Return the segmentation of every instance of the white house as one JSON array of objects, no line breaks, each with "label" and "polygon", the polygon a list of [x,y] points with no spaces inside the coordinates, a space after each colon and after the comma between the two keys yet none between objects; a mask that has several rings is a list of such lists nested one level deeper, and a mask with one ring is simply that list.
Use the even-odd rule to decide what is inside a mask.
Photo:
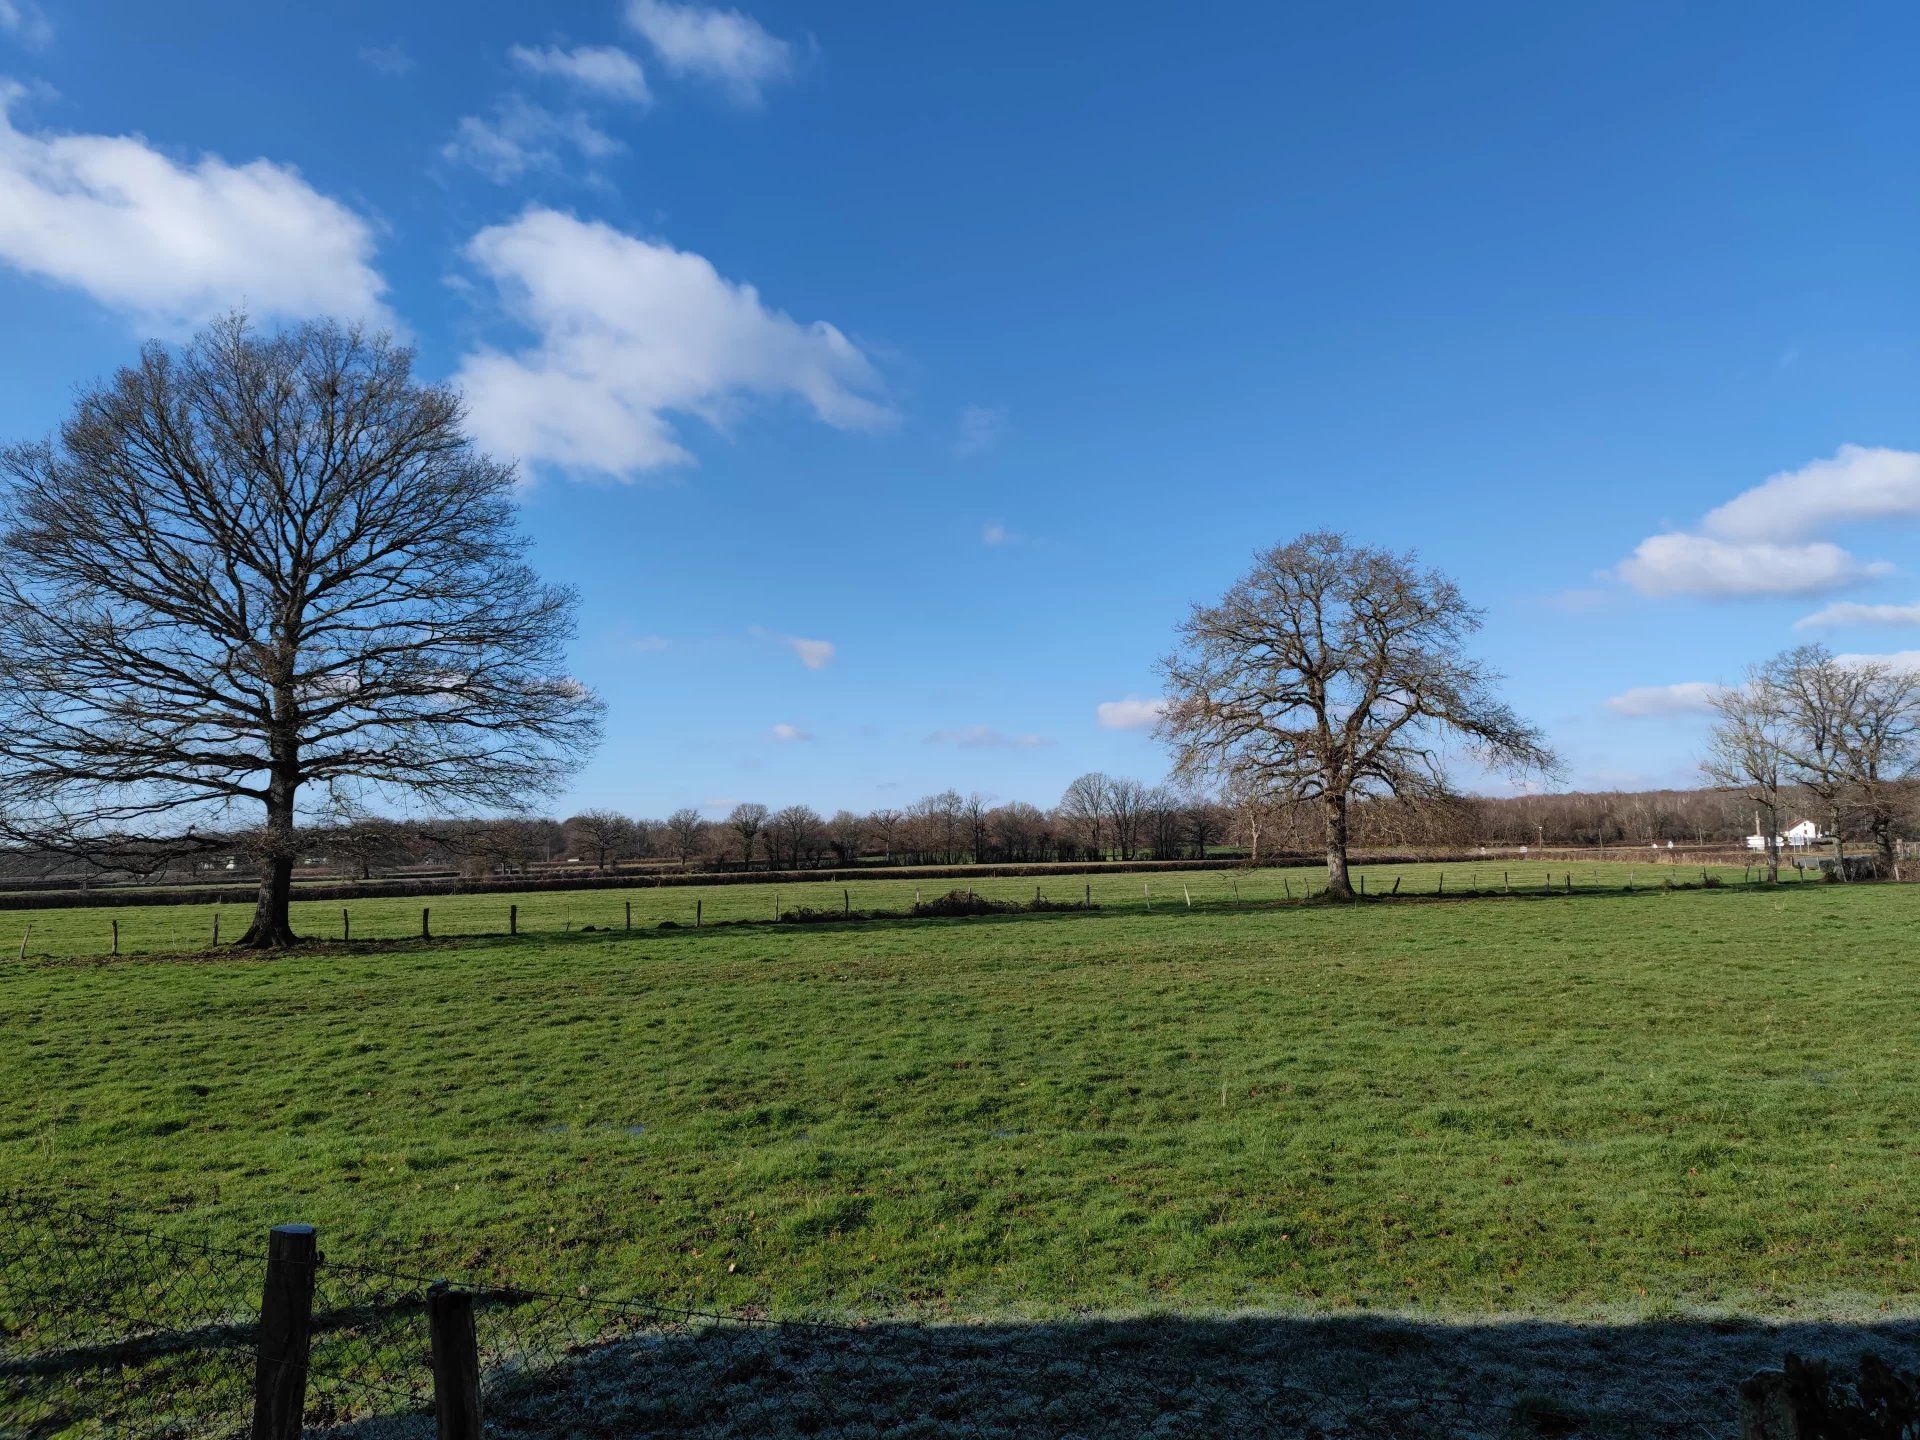
[{"label": "white house", "polygon": [[[1816,823],[1810,820],[1802,820],[1775,838],[1779,850],[1805,850],[1826,842],[1831,838],[1822,833]],[[1767,837],[1762,833],[1754,833],[1746,837],[1747,848],[1754,851],[1764,851],[1768,848]]]}]

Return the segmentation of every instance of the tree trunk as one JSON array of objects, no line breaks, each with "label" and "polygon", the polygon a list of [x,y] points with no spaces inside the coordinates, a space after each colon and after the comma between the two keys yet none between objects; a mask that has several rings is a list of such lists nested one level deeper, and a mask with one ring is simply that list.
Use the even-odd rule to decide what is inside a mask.
[{"label": "tree trunk", "polygon": [[1832,829],[1832,846],[1835,862],[1835,879],[1844,882],[1847,878],[1845,859],[1844,841],[1841,832],[1841,814],[1838,804],[1830,806],[1830,822]]},{"label": "tree trunk", "polygon": [[1353,894],[1348,872],[1348,857],[1349,829],[1346,799],[1344,795],[1329,794],[1323,798],[1328,893],[1338,897],[1351,898]]},{"label": "tree trunk", "polygon": [[273,755],[269,773],[266,826],[264,831],[259,891],[252,923],[237,943],[238,947],[263,950],[289,948],[298,942],[290,927],[291,878],[295,856],[295,796],[298,784],[297,748],[292,734],[283,732],[269,738]]}]

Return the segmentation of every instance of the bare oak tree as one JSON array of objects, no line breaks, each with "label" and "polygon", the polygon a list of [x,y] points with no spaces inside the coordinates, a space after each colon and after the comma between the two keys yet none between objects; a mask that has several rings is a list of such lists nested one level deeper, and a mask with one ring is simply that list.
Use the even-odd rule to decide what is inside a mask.
[{"label": "bare oak tree", "polygon": [[82,394],[56,440],[0,450],[0,813],[15,836],[76,849],[147,843],[256,814],[261,879],[254,921],[240,943],[265,949],[294,943],[288,919],[296,814],[308,786],[349,804],[365,793],[406,792],[435,807],[519,807],[555,786],[596,740],[599,702],[562,669],[576,599],[529,570],[515,517],[513,468],[474,449],[455,393],[412,378],[412,353],[383,336],[323,323],[268,337],[233,316],[176,352],[150,344],[137,363]]},{"label": "bare oak tree", "polygon": [[1340,534],[1312,533],[1263,553],[1217,605],[1196,606],[1180,630],[1182,647],[1162,663],[1169,701],[1160,729],[1173,748],[1176,778],[1195,782],[1211,778],[1264,795],[1319,807],[1331,895],[1348,896],[1349,803],[1375,793],[1417,800],[1451,796],[1441,746],[1459,742],[1488,768],[1517,772],[1555,765],[1542,736],[1494,695],[1495,676],[1462,653],[1481,618],[1446,576],[1418,568],[1414,555],[1350,545]]},{"label": "bare oak tree", "polygon": [[735,806],[727,818],[726,824],[733,830],[739,842],[743,868],[751,869],[756,838],[768,821],[769,811],[765,805],[755,802],[744,802]]},{"label": "bare oak tree", "polygon": [[606,871],[610,860],[616,862],[635,846],[638,828],[628,816],[610,809],[596,808],[579,813],[563,822],[563,831],[571,848],[583,857],[590,857],[598,871]]},{"label": "bare oak tree", "polygon": [[699,854],[706,838],[707,824],[698,811],[690,807],[684,807],[670,814],[665,822],[669,847],[683,870],[688,867],[695,856]]},{"label": "bare oak tree", "polygon": [[1763,835],[1768,883],[1779,881],[1781,796],[1787,780],[1785,719],[1780,701],[1764,670],[1755,670],[1740,687],[1718,689],[1711,700],[1715,716],[1701,770],[1712,783],[1735,790],[1755,806],[1759,834]]}]

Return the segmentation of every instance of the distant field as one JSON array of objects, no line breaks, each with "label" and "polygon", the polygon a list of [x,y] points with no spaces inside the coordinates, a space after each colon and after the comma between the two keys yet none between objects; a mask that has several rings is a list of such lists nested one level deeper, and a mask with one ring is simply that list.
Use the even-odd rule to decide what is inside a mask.
[{"label": "distant field", "polygon": [[[1204,910],[1262,905],[1306,897],[1324,885],[1323,866],[1247,871],[1228,870],[1154,874],[1118,873],[926,881],[881,880],[801,884],[728,884],[573,891],[539,890],[466,896],[388,897],[293,904],[294,927],[303,936],[339,940],[345,910],[353,941],[418,937],[423,906],[429,908],[436,937],[504,935],[514,905],[522,935],[625,926],[629,903],[635,929],[694,924],[697,905],[705,922],[772,920],[776,909],[907,910],[918,896],[931,898],[956,885],[995,899],[1031,901],[1037,891],[1053,901],[1091,900],[1105,912],[1158,911],[1174,906]],[[107,953],[116,920],[123,954],[210,949],[217,915],[223,940],[231,941],[247,927],[251,900],[240,904],[160,905],[0,911],[0,956],[17,953],[23,938],[30,955],[81,957]],[[1660,863],[1468,860],[1433,864],[1355,866],[1370,895],[1388,894],[1399,880],[1401,896],[1457,895],[1463,891],[1535,893],[1572,884],[1576,892],[1700,884],[1701,867]],[[1725,885],[1741,885],[1752,873],[1740,867],[1711,867],[1709,873]]]},{"label": "distant field", "polygon": [[[182,1234],[252,1243],[270,1220],[316,1220],[330,1250],[546,1283],[797,1313],[1029,1316],[1170,1309],[1387,1310],[1424,1315],[1654,1316],[1697,1309],[1810,1319],[1913,1311],[1920,1300],[1920,1213],[1917,1209],[1920,887],[1799,885],[1659,893],[1666,866],[1638,868],[1635,893],[1234,910],[1229,875],[1155,881],[1151,915],[1134,876],[1094,881],[1100,912],[963,921],[543,936],[261,958],[0,962],[0,1182],[129,1197]],[[522,923],[548,931],[621,918],[620,895],[527,899]],[[178,947],[200,940],[205,911],[120,911],[125,944]],[[32,951],[95,952],[106,911],[39,912]],[[503,928],[504,900],[436,902],[440,930]],[[355,903],[356,935],[417,929],[417,903]],[[690,917],[692,893],[635,891],[635,925]],[[771,912],[772,894],[731,886],[710,893],[721,917]],[[1436,867],[1368,873],[1369,889],[1434,890]],[[1282,875],[1242,877],[1242,901],[1277,899]],[[899,885],[854,887],[855,906],[901,904]],[[1545,889],[1538,867],[1506,866],[1516,890]],[[1032,882],[1002,881],[982,890],[1031,897]],[[783,890],[783,905],[839,900],[832,896]],[[1471,865],[1445,867],[1449,889],[1470,883]]]}]

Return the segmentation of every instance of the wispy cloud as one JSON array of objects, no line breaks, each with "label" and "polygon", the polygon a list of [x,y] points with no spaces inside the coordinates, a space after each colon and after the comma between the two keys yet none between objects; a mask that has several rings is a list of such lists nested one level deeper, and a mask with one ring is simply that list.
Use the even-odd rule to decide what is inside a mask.
[{"label": "wispy cloud", "polygon": [[1852,602],[1837,602],[1795,621],[1795,629],[1831,628],[1849,625],[1880,625],[1889,626],[1920,625],[1920,602],[1901,604],[1871,604]]},{"label": "wispy cloud", "polygon": [[0,0],[0,34],[11,38],[30,50],[39,50],[52,42],[53,28],[44,12],[34,0]]},{"label": "wispy cloud", "polygon": [[392,77],[401,77],[411,73],[416,64],[404,45],[397,41],[388,44],[362,46],[357,53],[360,61],[369,68],[380,74]]},{"label": "wispy cloud", "polygon": [[966,457],[984,453],[994,448],[1005,434],[1008,427],[1008,413],[1004,407],[969,405],[961,410],[954,447],[956,455]]},{"label": "wispy cloud", "polygon": [[1129,697],[1123,700],[1100,702],[1096,709],[1098,723],[1103,728],[1118,730],[1136,730],[1150,728],[1157,723],[1166,710],[1167,702],[1162,698],[1148,698]]},{"label": "wispy cloud", "polygon": [[773,725],[768,732],[768,738],[777,742],[801,742],[810,741],[814,738],[811,733],[793,724],[786,722],[780,722]]},{"label": "wispy cloud", "polygon": [[515,93],[498,100],[488,115],[468,115],[458,122],[453,136],[441,149],[443,159],[472,168],[497,183],[506,184],[534,171],[560,169],[572,155],[590,161],[604,160],[623,151],[625,146],[581,112],[559,113]]},{"label": "wispy cloud", "polygon": [[1723,687],[1709,682],[1692,681],[1663,685],[1634,687],[1607,700],[1607,708],[1617,715],[1638,718],[1703,713],[1711,710]]},{"label": "wispy cloud", "polygon": [[937,731],[926,737],[929,744],[946,744],[965,749],[990,748],[1033,749],[1046,747],[1053,742],[1036,734],[1008,734],[984,725],[977,724],[953,729]]},{"label": "wispy cloud", "polygon": [[803,637],[776,632],[759,626],[752,626],[748,631],[753,637],[777,643],[787,648],[810,670],[821,670],[830,665],[837,656],[837,646],[829,640]]},{"label": "wispy cloud", "polygon": [[526,72],[566,83],[596,97],[645,105],[651,98],[644,70],[633,56],[616,46],[532,47],[514,44],[508,52],[510,61]]},{"label": "wispy cloud", "polygon": [[668,71],[717,84],[737,105],[754,106],[761,103],[768,85],[791,76],[797,66],[794,46],[770,34],[761,24],[738,10],[666,0],[628,0],[627,21],[645,39]]},{"label": "wispy cloud", "polygon": [[981,542],[990,547],[1007,547],[1020,545],[1026,542],[1027,537],[998,521],[983,525],[981,532]]}]

